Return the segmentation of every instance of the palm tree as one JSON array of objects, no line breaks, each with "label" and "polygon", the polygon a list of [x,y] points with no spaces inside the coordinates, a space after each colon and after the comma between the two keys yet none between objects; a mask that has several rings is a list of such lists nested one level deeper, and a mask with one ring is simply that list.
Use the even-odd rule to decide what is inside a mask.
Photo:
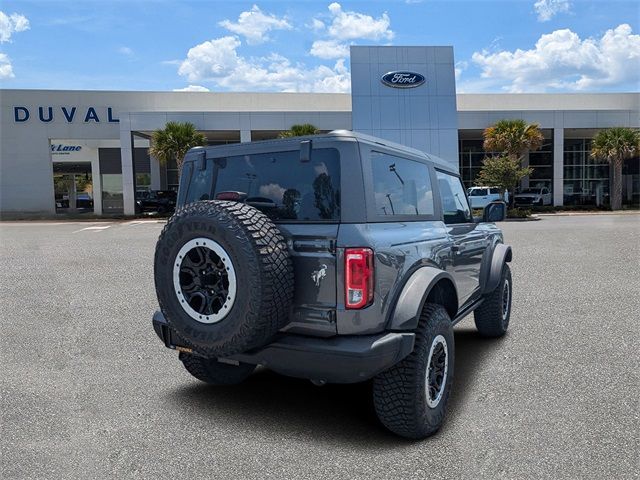
[{"label": "palm tree", "polygon": [[543,144],[544,138],[538,124],[527,124],[524,120],[518,119],[509,120],[505,119],[497,122],[492,126],[485,129],[483,133],[484,140],[483,145],[484,150],[490,152],[499,152],[498,158],[493,163],[491,158],[485,158],[479,179],[487,180],[496,176],[512,178],[519,177],[514,184],[509,180],[506,184],[500,183],[495,186],[506,189],[509,193],[509,202],[512,206],[514,202],[513,191],[522,178],[531,174],[533,170],[529,168],[522,169],[522,158],[527,152],[538,150]]},{"label": "palm tree", "polygon": [[315,126],[311,124],[295,124],[297,125],[292,125],[288,131],[283,131],[279,134],[279,138],[283,138],[303,136],[318,134],[319,130]]},{"label": "palm tree", "polygon": [[161,164],[166,164],[171,160],[175,159],[179,175],[180,173],[184,157],[189,149],[198,146],[204,146],[207,142],[205,135],[196,131],[195,126],[188,122],[168,122],[165,126],[165,128],[154,131],[151,138],[151,146],[149,149],[149,154],[157,158]]},{"label": "palm tree", "polygon": [[513,120],[501,120],[492,126],[485,129],[483,133],[484,141],[484,151],[499,152],[513,158],[521,159],[527,152],[538,150],[544,142],[544,138],[538,124],[527,124],[524,120],[518,119]]},{"label": "palm tree", "polygon": [[622,206],[622,169],[624,161],[640,155],[640,131],[624,127],[616,127],[600,131],[594,138],[591,145],[591,151],[590,156],[594,159],[606,160],[610,165],[612,173],[612,194],[610,198],[611,208],[618,211]]}]

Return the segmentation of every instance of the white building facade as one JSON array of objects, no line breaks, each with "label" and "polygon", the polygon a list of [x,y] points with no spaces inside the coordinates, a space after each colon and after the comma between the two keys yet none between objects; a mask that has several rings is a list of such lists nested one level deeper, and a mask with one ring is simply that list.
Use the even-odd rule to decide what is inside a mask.
[{"label": "white building facade", "polygon": [[[482,149],[482,130],[501,119],[520,118],[539,125],[546,139],[543,147],[525,160],[535,170],[524,186],[547,186],[553,193],[554,204],[594,204],[606,200],[609,189],[609,167],[589,158],[590,141],[600,129],[618,126],[640,128],[640,94],[456,94],[452,47],[351,47],[352,94],[64,91],[44,90],[0,90],[0,214],[44,214],[89,212],[100,215],[136,213],[136,197],[148,191],[177,189],[178,174],[175,165],[162,165],[147,154],[151,134],[169,121],[191,122],[206,136],[210,145],[271,139],[294,124],[311,123],[321,130],[353,129],[418,148],[437,155],[457,165],[467,186],[472,185],[486,153]],[[623,193],[625,204],[637,206],[640,193],[638,158],[625,163]]]}]

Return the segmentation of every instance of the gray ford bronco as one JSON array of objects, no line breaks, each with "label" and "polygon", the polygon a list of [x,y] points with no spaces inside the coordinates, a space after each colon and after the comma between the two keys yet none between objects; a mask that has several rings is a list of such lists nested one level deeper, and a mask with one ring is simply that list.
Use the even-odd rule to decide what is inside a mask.
[{"label": "gray ford bronco", "polygon": [[382,424],[397,434],[418,440],[436,432],[443,422],[455,370],[453,326],[473,311],[478,332],[487,337],[503,336],[509,324],[512,289],[510,269],[511,248],[503,244],[502,232],[491,222],[504,219],[505,205],[498,202],[486,206],[481,219],[473,219],[463,184],[455,169],[442,159],[377,138],[343,130],[322,135],[193,149],[186,155],[182,169],[176,211],[160,234],[155,251],[154,276],[160,309],[153,317],[153,328],[166,347],[177,350],[186,370],[199,380],[219,386],[243,382],[259,364],[281,374],[308,379],[317,384],[361,382],[372,379],[373,401]]}]

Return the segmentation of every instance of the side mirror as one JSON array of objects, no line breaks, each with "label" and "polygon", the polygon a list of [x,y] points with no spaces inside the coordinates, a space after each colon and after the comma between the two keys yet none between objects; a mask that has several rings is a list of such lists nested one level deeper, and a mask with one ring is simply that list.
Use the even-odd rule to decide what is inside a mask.
[{"label": "side mirror", "polygon": [[507,208],[506,203],[502,201],[496,201],[489,204],[484,208],[483,213],[482,221],[491,223],[495,222],[502,221],[506,218]]}]

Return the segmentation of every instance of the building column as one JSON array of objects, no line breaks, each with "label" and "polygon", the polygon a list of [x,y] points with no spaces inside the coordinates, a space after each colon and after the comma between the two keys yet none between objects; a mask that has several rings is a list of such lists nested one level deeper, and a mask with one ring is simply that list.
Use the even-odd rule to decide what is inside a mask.
[{"label": "building column", "polygon": [[96,149],[96,156],[92,159],[91,163],[92,177],[93,201],[94,207],[94,214],[99,215],[103,215],[102,204],[102,190],[100,169],[99,164],[99,149]]},{"label": "building column", "polygon": [[563,206],[564,196],[564,128],[554,128],[553,133],[553,140],[554,144],[553,155],[553,206]]},{"label": "building column", "polygon": [[251,130],[240,130],[240,142],[242,143],[251,142]]},{"label": "building column", "polygon": [[133,159],[133,139],[130,127],[130,120],[128,115],[120,115],[120,143],[123,192],[123,206],[125,215],[135,215],[135,185]]}]

